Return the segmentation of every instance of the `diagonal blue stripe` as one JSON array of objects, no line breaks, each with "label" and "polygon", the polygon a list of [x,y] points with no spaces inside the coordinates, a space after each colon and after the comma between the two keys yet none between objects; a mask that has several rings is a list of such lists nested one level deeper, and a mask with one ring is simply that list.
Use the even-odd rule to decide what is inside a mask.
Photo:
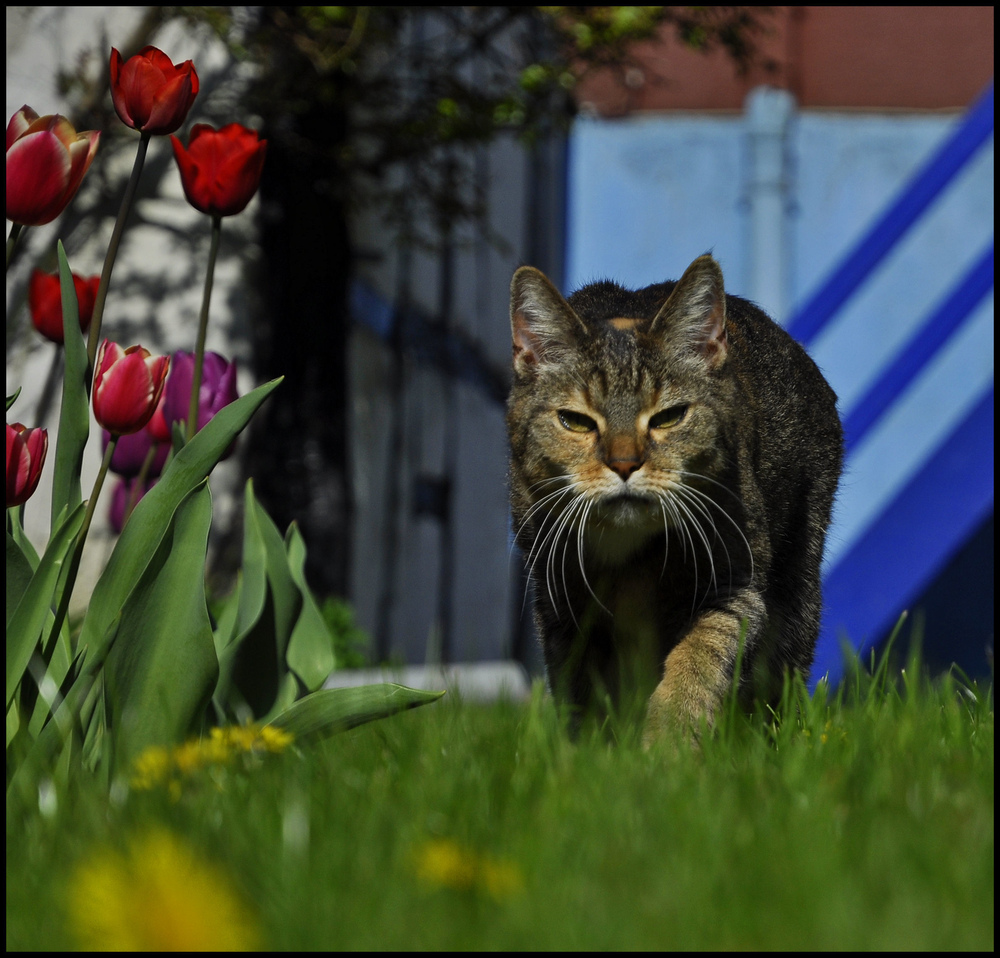
[{"label": "diagonal blue stripe", "polygon": [[826,673],[835,684],[843,675],[841,642],[847,639],[860,654],[889,630],[908,603],[912,602],[991,511],[994,497],[994,388],[992,384],[971,412],[868,529],[862,538],[825,577],[823,625],[812,672],[812,684]]},{"label": "diagonal blue stripe", "polygon": [[805,345],[809,344],[888,252],[948,184],[992,133],[994,126],[994,90],[992,81],[970,109],[953,134],[925,165],[865,236],[803,307],[799,309],[787,325],[790,334]]},{"label": "diagonal blue stripe", "polygon": [[994,245],[992,241],[979,259],[911,338],[909,345],[897,356],[872,387],[853,406],[844,423],[846,450],[848,454],[856,447],[883,413],[919,373],[940,348],[971,313],[994,284]]}]

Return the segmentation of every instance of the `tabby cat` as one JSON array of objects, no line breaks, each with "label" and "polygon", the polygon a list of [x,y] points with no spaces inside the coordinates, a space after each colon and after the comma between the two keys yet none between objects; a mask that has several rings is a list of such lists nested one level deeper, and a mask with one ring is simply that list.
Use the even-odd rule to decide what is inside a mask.
[{"label": "tabby cat", "polygon": [[681,279],[631,291],[611,281],[594,282],[565,299],[539,269],[518,268],[510,284],[514,375],[507,416],[511,448],[510,487],[515,529],[533,587],[535,617],[551,691],[578,719],[589,712],[604,714],[637,697],[645,711],[644,737],[647,744],[675,731],[691,737],[712,720],[735,682],[742,705],[778,697],[786,672],[809,672],[821,618],[820,563],[842,460],[842,433],[834,392],[802,348],[754,304],[724,292],[722,271],[711,255],[695,259]]}]

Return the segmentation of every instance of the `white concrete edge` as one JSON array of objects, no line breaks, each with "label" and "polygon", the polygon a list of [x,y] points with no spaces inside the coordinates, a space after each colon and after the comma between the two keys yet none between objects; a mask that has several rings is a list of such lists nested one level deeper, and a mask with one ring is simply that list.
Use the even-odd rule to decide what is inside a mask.
[{"label": "white concrete edge", "polygon": [[530,693],[531,681],[526,671],[519,663],[512,661],[491,661],[438,666],[404,666],[397,668],[351,669],[335,671],[326,681],[324,688],[342,688],[390,682],[417,689],[432,691],[454,691],[465,700],[485,702],[506,698],[515,701],[526,700]]}]

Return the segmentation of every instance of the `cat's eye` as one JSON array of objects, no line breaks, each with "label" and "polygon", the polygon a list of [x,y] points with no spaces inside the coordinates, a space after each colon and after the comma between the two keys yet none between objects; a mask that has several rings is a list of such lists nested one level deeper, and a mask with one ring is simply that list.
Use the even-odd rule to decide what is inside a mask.
[{"label": "cat's eye", "polygon": [[563,427],[570,431],[580,433],[595,431],[597,427],[595,420],[584,414],[564,409],[557,412],[558,418]]},{"label": "cat's eye", "polygon": [[661,411],[651,416],[648,425],[650,429],[659,429],[671,427],[679,423],[684,417],[689,407],[685,404],[681,404]]}]

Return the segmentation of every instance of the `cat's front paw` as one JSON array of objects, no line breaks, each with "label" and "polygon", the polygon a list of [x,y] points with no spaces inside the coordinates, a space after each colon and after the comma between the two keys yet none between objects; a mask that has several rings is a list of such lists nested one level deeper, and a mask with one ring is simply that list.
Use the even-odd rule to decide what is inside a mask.
[{"label": "cat's front paw", "polygon": [[643,734],[643,745],[646,749],[664,742],[697,747],[702,736],[712,729],[721,699],[716,689],[707,687],[699,681],[685,681],[683,676],[677,674],[677,670],[671,675],[668,666],[668,673],[656,688],[649,699]]},{"label": "cat's front paw", "polygon": [[647,750],[653,746],[669,745],[675,748],[684,746],[697,747],[702,734],[713,725],[713,709],[700,706],[696,702],[665,694],[661,686],[654,692],[649,701],[642,739],[643,748]]}]

